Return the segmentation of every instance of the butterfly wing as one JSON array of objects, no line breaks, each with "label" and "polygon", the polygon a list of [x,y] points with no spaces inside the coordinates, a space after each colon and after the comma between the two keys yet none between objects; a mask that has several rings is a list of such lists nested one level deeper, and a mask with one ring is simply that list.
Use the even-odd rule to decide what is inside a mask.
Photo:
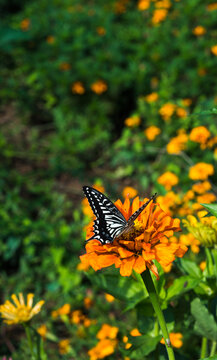
[{"label": "butterfly wing", "polygon": [[93,188],[88,186],[84,186],[83,189],[84,193],[87,198],[93,212],[97,219],[94,222],[94,235],[89,239],[85,241],[95,239],[99,240],[102,244],[111,243],[114,239],[116,237],[124,230],[127,225],[127,222],[123,215],[111,201],[104,195],[100,192]]}]

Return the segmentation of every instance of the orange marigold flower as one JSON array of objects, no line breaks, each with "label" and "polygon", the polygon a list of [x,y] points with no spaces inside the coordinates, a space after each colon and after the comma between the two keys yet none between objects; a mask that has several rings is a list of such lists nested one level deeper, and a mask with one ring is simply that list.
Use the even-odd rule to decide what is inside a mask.
[{"label": "orange marigold flower", "polygon": [[203,271],[204,271],[206,267],[206,261],[202,261],[199,265],[199,266],[202,272]]},{"label": "orange marigold flower", "polygon": [[72,86],[71,88],[72,92],[72,93],[76,94],[81,95],[85,93],[85,89],[83,83],[79,81],[76,81]]},{"label": "orange marigold flower", "polygon": [[91,85],[91,90],[94,92],[99,95],[106,91],[108,87],[106,83],[104,82],[106,81],[100,80],[99,80],[95,82]]},{"label": "orange marigold flower", "polygon": [[211,134],[209,130],[204,126],[198,126],[200,127],[193,128],[191,131],[189,136],[190,140],[201,144],[206,144],[207,141]]},{"label": "orange marigold flower", "polygon": [[[151,202],[139,216],[135,221],[135,225],[129,233],[120,235],[120,237],[115,239],[111,244],[102,244],[96,240],[91,240],[86,245],[86,253],[80,257],[82,262],[87,263],[96,271],[114,264],[116,268],[120,268],[120,274],[123,276],[130,276],[133,270],[140,274],[148,267],[158,278],[158,271],[152,260],[156,259],[161,264],[166,266],[173,262],[176,256],[182,257],[188,248],[179,244],[170,244],[167,238],[173,235],[174,231],[180,231],[180,219],[173,219],[161,209],[159,205]],[[147,199],[141,202],[137,196],[131,204],[128,197],[123,204],[119,199],[115,204],[127,220]],[[87,238],[93,235],[93,223],[91,222],[87,232]]]},{"label": "orange marigold flower", "polygon": [[207,10],[210,11],[212,11],[217,10],[217,3],[211,3],[213,4],[208,4],[207,6]]},{"label": "orange marigold flower", "polygon": [[[170,333],[169,335],[170,341],[173,347],[179,348],[182,347],[183,343],[182,339],[183,337],[184,336],[180,333]],[[163,344],[165,344],[165,342],[163,338],[162,339],[160,342]]]},{"label": "orange marigold flower", "polygon": [[37,331],[42,338],[45,339],[46,338],[47,330],[47,326],[44,324],[41,325],[41,326],[37,328]]},{"label": "orange marigold flower", "polygon": [[166,17],[168,13],[168,10],[166,9],[155,9],[152,18],[152,22],[155,26],[156,25],[163,21]]},{"label": "orange marigold flower", "polygon": [[175,194],[173,191],[169,191],[165,196],[159,196],[157,197],[157,201],[160,205],[163,210],[164,211],[169,214],[171,215],[171,208],[180,203],[180,200],[179,195]]},{"label": "orange marigold flower", "polygon": [[71,65],[69,63],[65,62],[61,63],[59,66],[60,70],[65,71],[70,70],[71,69]]},{"label": "orange marigold flower", "polygon": [[147,128],[144,131],[145,134],[148,140],[151,141],[155,140],[155,139],[161,132],[160,128],[159,128],[155,126],[151,126]]},{"label": "orange marigold flower", "polygon": [[96,32],[97,30],[98,35],[103,36],[106,34],[106,31],[104,27],[100,26],[101,27],[97,27]]},{"label": "orange marigold flower", "polygon": [[202,194],[211,189],[211,183],[210,185],[209,181],[205,181],[203,182],[197,183],[192,186],[192,190],[197,193],[200,194]]},{"label": "orange marigold flower", "polygon": [[154,102],[158,100],[159,96],[156,92],[153,92],[151,93],[146,96],[145,95],[145,100],[150,103]]},{"label": "orange marigold flower", "polygon": [[68,339],[65,339],[61,340],[58,344],[59,349],[59,353],[63,355],[66,354],[68,354],[70,350],[70,340]]},{"label": "orange marigold flower", "polygon": [[125,120],[125,125],[129,127],[135,127],[139,126],[141,122],[141,118],[139,116],[135,115],[135,116],[130,117]]},{"label": "orange marigold flower", "polygon": [[169,9],[171,6],[171,2],[168,0],[159,0],[161,1],[156,1],[155,3],[155,7],[158,8],[165,8]]},{"label": "orange marigold flower", "polygon": [[184,132],[186,131],[180,131],[178,135],[170,140],[170,141],[167,145],[167,152],[170,154],[178,154],[183,150],[185,149],[185,144],[186,144],[188,140],[188,135]]},{"label": "orange marigold flower", "polygon": [[162,116],[163,120],[168,121],[169,121],[174,112],[176,108],[176,105],[171,103],[167,103],[165,104],[160,108],[159,113]]},{"label": "orange marigold flower", "polygon": [[137,3],[137,8],[141,11],[147,10],[150,6],[150,0],[139,0],[138,5]]},{"label": "orange marigold flower", "polygon": [[180,243],[181,243],[187,246],[190,246],[192,252],[198,254],[200,250],[199,245],[200,245],[200,241],[195,238],[191,233],[187,234],[184,234],[180,235]]},{"label": "orange marigold flower", "polygon": [[111,339],[115,339],[117,336],[119,330],[118,327],[112,326],[111,326],[108,324],[103,324],[101,328],[98,332],[96,336],[97,338],[101,340],[107,338]]},{"label": "orange marigold flower", "polygon": [[55,37],[50,35],[50,37],[49,35],[46,39],[46,42],[49,44],[53,44],[55,41]]},{"label": "orange marigold flower", "polygon": [[86,309],[90,309],[91,308],[93,304],[93,300],[89,297],[85,297],[84,300],[84,305]]},{"label": "orange marigold flower", "polygon": [[166,190],[170,190],[174,185],[178,184],[179,180],[177,176],[173,173],[169,171],[167,171],[159,177],[158,176],[157,182],[165,187]]},{"label": "orange marigold flower", "polygon": [[126,197],[133,198],[138,194],[138,191],[132,187],[125,187],[122,193],[122,194],[124,198]]},{"label": "orange marigold flower", "polygon": [[72,312],[71,317],[71,322],[75,324],[78,324],[82,322],[84,318],[84,316],[81,310],[76,310]]},{"label": "orange marigold flower", "polygon": [[193,180],[206,180],[209,176],[214,174],[214,168],[212,164],[208,164],[203,162],[200,162],[190,168],[189,173],[189,178]]},{"label": "orange marigold flower", "polygon": [[142,335],[137,328],[135,328],[131,330],[130,335],[132,336],[136,336],[134,337],[138,336],[142,336]]},{"label": "orange marigold flower", "polygon": [[25,31],[29,30],[30,24],[30,19],[26,18],[27,19],[23,19],[20,24],[20,28],[24,31]]},{"label": "orange marigold flower", "polygon": [[211,51],[216,57],[217,55],[217,44],[211,47]]},{"label": "orange marigold flower", "polygon": [[125,344],[125,349],[128,349],[132,347],[132,344],[128,342],[128,337],[126,336],[123,337],[123,341]]},{"label": "orange marigold flower", "polygon": [[187,117],[187,112],[184,108],[180,107],[177,107],[176,109],[176,113],[178,117],[183,118]]},{"label": "orange marigold flower", "polygon": [[90,360],[93,360],[102,359],[114,353],[115,349],[117,345],[117,340],[105,339],[98,341],[97,345],[88,351],[88,355],[90,356]]},{"label": "orange marigold flower", "polygon": [[115,299],[115,297],[110,294],[106,293],[105,296],[106,300],[110,303],[114,301]]},{"label": "orange marigold flower", "polygon": [[197,202],[200,203],[206,203],[208,204],[213,202],[216,201],[216,197],[215,194],[211,193],[207,193],[199,196],[197,196]]},{"label": "orange marigold flower", "polygon": [[70,313],[71,309],[71,308],[70,304],[67,303],[65,304],[57,310],[59,314],[60,315],[68,315]]},{"label": "orange marigold flower", "polygon": [[197,36],[201,36],[205,34],[206,33],[206,29],[202,26],[197,26],[193,29],[192,33],[193,31],[193,34]]},{"label": "orange marigold flower", "polygon": [[186,98],[182,100],[182,104],[187,107],[188,105],[189,107],[192,103],[192,99],[188,98]]}]

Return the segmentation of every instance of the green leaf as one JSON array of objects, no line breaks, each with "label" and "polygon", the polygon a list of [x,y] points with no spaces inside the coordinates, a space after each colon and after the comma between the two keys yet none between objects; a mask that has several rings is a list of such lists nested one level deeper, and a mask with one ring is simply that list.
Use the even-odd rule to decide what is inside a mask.
[{"label": "green leaf", "polygon": [[213,315],[209,313],[209,312],[205,305],[203,305],[200,299],[196,297],[191,303],[191,312],[196,321],[195,326],[194,328],[197,333],[213,341],[217,341],[217,324],[214,319]]},{"label": "green leaf", "polygon": [[167,298],[165,299],[169,300],[186,292],[192,289],[198,285],[200,281],[200,279],[198,279],[188,276],[182,276],[174,281],[172,285],[169,288],[167,294]]},{"label": "green leaf", "polygon": [[181,266],[184,271],[189,275],[194,278],[200,278],[202,277],[202,273],[200,269],[196,264],[196,263],[190,260],[181,258],[183,259],[180,259]]},{"label": "green leaf", "polygon": [[131,277],[124,277],[120,276],[119,271],[115,269],[111,269],[102,273],[87,274],[90,280],[101,289],[108,293],[112,295],[116,298],[127,303],[128,305],[126,309],[127,310],[134,307],[138,303],[144,299],[148,297],[148,294],[143,283],[137,278]]},{"label": "green leaf", "polygon": [[161,335],[156,337],[153,337],[146,335],[142,336],[138,336],[138,337],[129,336],[128,338],[129,340],[128,341],[133,344],[133,346],[130,350],[130,351],[129,355],[131,359],[141,359],[145,356],[151,353],[156,347],[160,341],[162,337]]},{"label": "green leaf", "polygon": [[205,204],[201,203],[201,205],[207,209],[210,213],[217,217],[217,204]]},{"label": "green leaf", "polygon": [[200,360],[217,360],[217,356],[215,354],[214,356],[206,358],[201,359],[203,358],[200,358]]}]

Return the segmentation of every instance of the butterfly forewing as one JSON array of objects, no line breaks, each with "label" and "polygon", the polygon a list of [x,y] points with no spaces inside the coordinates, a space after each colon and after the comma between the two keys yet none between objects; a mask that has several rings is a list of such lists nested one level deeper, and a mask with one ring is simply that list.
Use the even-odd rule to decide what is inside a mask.
[{"label": "butterfly forewing", "polygon": [[103,244],[107,243],[111,243],[114,239],[116,237],[122,232],[125,227],[127,223],[126,219],[124,217],[114,204],[104,195],[95,189],[90,187],[86,186],[82,188],[86,196],[93,212],[97,219],[94,222],[94,234],[91,238],[86,241],[93,239],[97,239]]}]

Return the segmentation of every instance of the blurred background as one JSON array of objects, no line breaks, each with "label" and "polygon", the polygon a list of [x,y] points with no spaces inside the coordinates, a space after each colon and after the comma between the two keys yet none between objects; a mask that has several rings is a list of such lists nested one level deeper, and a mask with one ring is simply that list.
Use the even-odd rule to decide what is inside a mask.
[{"label": "blurred background", "polygon": [[[79,269],[79,255],[84,252],[84,228],[91,216],[82,193],[82,185],[95,186],[114,200],[128,196],[148,197],[156,191],[162,204],[167,211],[176,216],[184,216],[199,208],[198,201],[190,191],[197,180],[206,180],[209,175],[212,191],[208,187],[204,198],[199,202],[213,202],[216,198],[214,170],[217,158],[217,124],[216,120],[217,88],[217,3],[212,1],[133,0],[50,0],[14,1],[0,0],[1,15],[2,19],[0,26],[1,83],[0,92],[0,149],[1,153],[0,172],[0,194],[1,204],[0,215],[1,235],[0,239],[1,303],[14,292],[33,292],[47,301],[47,309],[53,310],[67,302],[75,309],[80,306],[87,291],[92,291],[89,281]],[[9,354],[20,340],[15,328],[11,341],[7,332],[3,327],[0,355]],[[199,162],[210,165],[207,176],[190,174],[189,170]]]}]

